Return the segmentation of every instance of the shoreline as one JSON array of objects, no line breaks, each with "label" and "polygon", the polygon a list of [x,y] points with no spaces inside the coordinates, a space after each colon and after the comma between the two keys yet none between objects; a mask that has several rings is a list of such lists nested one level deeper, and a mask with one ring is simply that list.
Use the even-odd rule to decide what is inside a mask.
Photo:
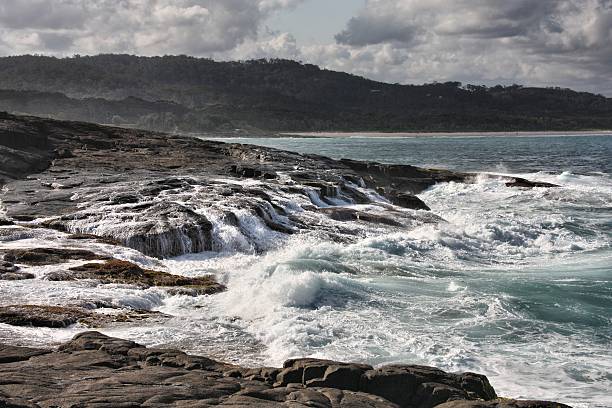
[{"label": "shoreline", "polygon": [[[369,132],[282,132],[276,133],[274,137],[290,137],[313,138],[342,138],[346,137],[351,138],[440,138],[489,137],[560,137],[583,136],[612,136],[612,130],[590,131],[528,131],[506,132]],[[240,138],[246,136],[236,136]]]},{"label": "shoreline", "polygon": [[286,360],[282,367],[262,367],[248,368],[218,361],[205,356],[188,354],[176,349],[147,347],[133,341],[108,336],[96,331],[83,331],[55,349],[14,346],[0,344],[0,372],[3,376],[6,392],[0,392],[0,406],[27,408],[46,406],[146,406],[152,407],[177,406],[255,406],[265,408],[296,406],[311,406],[337,408],[369,407],[374,408],[430,408],[435,406],[447,408],[572,408],[561,403],[538,400],[515,400],[499,396],[485,375],[470,372],[450,373],[434,367],[405,364],[395,364],[375,368],[369,364],[350,363],[312,358],[301,358]]},{"label": "shoreline", "polygon": [[[4,214],[0,213],[0,230],[9,238],[0,248],[0,280],[4,273],[12,300],[20,304],[0,303],[0,322],[17,327],[31,326],[62,330],[77,324],[93,329],[150,327],[166,325],[177,334],[188,332],[180,320],[171,324],[176,309],[159,309],[144,291],[154,287],[166,297],[179,295],[187,297],[207,296],[231,288],[234,300],[244,286],[227,287],[213,279],[216,274],[192,277],[182,275],[185,270],[157,262],[161,259],[221,249],[213,247],[215,228],[235,227],[251,248],[267,252],[266,246],[258,247],[261,235],[250,235],[252,222],[268,231],[287,234],[316,230],[323,241],[350,243],[356,234],[341,224],[360,223],[359,231],[387,228],[411,228],[412,222],[433,223],[443,222],[416,194],[436,183],[463,183],[473,179],[475,174],[346,159],[337,160],[262,147],[201,141],[185,137],[167,138],[163,134],[8,115],[0,120],[10,132],[0,132],[0,146],[20,154],[0,166],[9,186],[0,196],[8,205]],[[213,388],[225,381],[233,381],[233,387],[258,386],[256,401],[261,390],[279,397],[274,402],[292,401],[296,387],[307,393],[299,396],[308,402],[320,400],[317,389],[324,388],[335,395],[349,389],[351,398],[387,398],[387,393],[369,385],[370,379],[404,376],[411,385],[415,376],[410,365],[398,364],[376,367],[309,359],[287,361],[272,374],[267,368],[253,371],[236,366],[229,369],[202,370],[216,378],[205,387]],[[79,349],[83,333],[61,346],[63,351],[76,351],[85,367],[98,356],[113,362],[129,357],[125,365],[116,364],[116,371],[100,373],[115,378],[138,366],[143,378],[159,374],[157,370],[187,370],[201,369],[209,357],[190,357],[176,350],[163,349],[143,350],[131,333],[128,342],[89,332],[85,350]],[[473,405],[473,408],[516,408],[494,398],[494,394],[473,395],[473,387],[460,378],[433,368],[438,362],[426,364],[421,389],[407,402],[392,395],[376,407],[433,407],[426,399],[447,400],[448,408],[466,408],[474,398],[491,401],[489,405]],[[36,358],[30,362],[33,343],[25,350],[1,344],[8,338],[26,339],[25,334],[0,336],[0,360],[3,347],[24,358],[24,365],[37,364]],[[560,186],[513,177],[503,179],[505,188],[556,187]],[[357,187],[361,186],[386,198],[396,207],[380,206],[380,211],[367,207],[352,207],[350,203],[374,204],[379,201]],[[40,363],[43,368],[66,354],[54,354],[45,344]],[[29,296],[38,291],[59,301],[49,305]],[[29,396],[46,403],[54,398],[52,389]],[[288,204],[279,205],[288,190],[301,210],[295,211]],[[152,393],[141,400],[127,401],[135,405],[156,400],[162,394]],[[218,400],[234,402],[245,395],[231,392]],[[97,280],[99,285],[83,290],[78,281]],[[237,277],[249,287],[260,275]],[[251,209],[242,223],[235,208]],[[57,397],[79,401],[91,395],[69,395]],[[73,377],[69,363],[61,368],[67,375],[60,382]],[[206,209],[214,218],[192,211],[191,206]],[[250,352],[240,345],[235,351],[240,357]],[[274,293],[277,284],[261,287],[267,293]],[[164,220],[152,232],[150,222],[160,219]],[[68,290],[80,287],[76,301]],[[520,406],[535,408],[549,405],[524,403]],[[147,385],[132,382],[139,393]],[[178,392],[171,383],[163,393]],[[199,400],[201,395],[187,395],[185,400]],[[27,378],[28,384],[40,383],[39,378]],[[309,350],[285,356],[311,355]],[[345,197],[347,205],[338,205],[339,197]],[[129,302],[105,300],[111,299],[137,299]],[[23,137],[34,143],[22,146]],[[96,398],[110,398],[103,391]],[[101,345],[94,354],[91,344]],[[254,295],[253,305],[262,299]],[[283,276],[275,277],[283,286]],[[227,337],[213,341],[228,342]]]}]

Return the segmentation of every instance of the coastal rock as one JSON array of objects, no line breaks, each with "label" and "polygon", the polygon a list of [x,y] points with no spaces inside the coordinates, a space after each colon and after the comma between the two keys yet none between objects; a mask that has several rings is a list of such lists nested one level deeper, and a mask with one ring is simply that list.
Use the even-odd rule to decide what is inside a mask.
[{"label": "coastal rock", "polygon": [[286,361],[282,370],[277,376],[276,386],[286,386],[297,383],[307,387],[323,387],[357,391],[379,396],[402,407],[416,407],[429,408],[450,400],[461,399],[470,399],[490,400],[498,397],[485,376],[472,373],[453,374],[431,367],[408,365],[392,365],[374,369],[370,365],[345,363],[315,359],[295,359]]},{"label": "coastal rock", "polygon": [[0,344],[0,364],[12,363],[22,361],[26,361],[35,356],[46,354],[51,352],[51,350],[42,349],[26,347],[20,347],[2,344]]},{"label": "coastal rock", "polygon": [[[336,408],[396,408],[400,407],[423,408],[436,406],[446,408],[538,408],[567,407],[561,404],[556,404],[488,398],[495,394],[484,376],[449,374],[431,367],[411,366],[392,366],[375,370],[371,366],[314,359],[296,359],[286,361],[284,369],[262,368],[248,369],[216,361],[206,357],[192,356],[178,350],[157,348],[147,348],[132,341],[109,337],[97,332],[82,332],[55,351],[0,345],[0,406],[21,406],[39,407],[60,406],[74,406],[163,407],[167,406],[200,407],[225,406],[252,407],[295,407],[302,406]],[[445,402],[440,400],[457,397],[460,393],[464,399]],[[398,403],[385,398],[384,393],[402,402]],[[277,380],[274,386],[270,383],[273,376]],[[364,387],[373,387],[370,393]]]},{"label": "coastal rock", "polygon": [[[90,234],[92,230],[105,239],[118,240],[126,246],[137,250],[147,255],[158,257],[170,257],[188,253],[196,253],[212,249],[212,239],[211,235],[212,225],[206,217],[182,205],[172,202],[150,202],[124,209],[119,213],[111,212],[110,214],[95,208],[50,221],[46,223],[47,227],[79,234]],[[108,225],[113,221],[124,226],[120,229],[116,229]]]},{"label": "coastal rock", "polygon": [[62,328],[67,327],[90,315],[85,309],[76,308],[49,306],[27,305],[12,305],[10,306],[4,306],[0,307],[0,323],[3,323],[15,326],[28,326],[39,327]]},{"label": "coastal rock", "polygon": [[513,180],[505,183],[506,186],[511,187],[531,188],[540,187],[546,188],[561,187],[555,184],[544,182],[536,182],[521,178],[514,178]]},{"label": "coastal rock", "polygon": [[443,402],[456,399],[476,399],[489,400],[498,397],[485,376],[471,373],[457,374],[450,374],[436,368],[416,365],[390,365],[365,372],[362,378],[360,387],[364,392],[379,395],[403,407],[433,407]]},{"label": "coastal rock", "polygon": [[19,280],[32,279],[36,276],[28,272],[20,271],[19,267],[10,262],[6,261],[0,261],[0,280]]},{"label": "coastal rock", "polygon": [[9,262],[34,266],[43,265],[49,265],[62,263],[74,260],[104,260],[109,259],[109,257],[97,254],[91,251],[79,249],[61,248],[29,248],[27,249],[11,249],[5,250],[4,260]]},{"label": "coastal rock", "polygon": [[198,291],[199,294],[211,294],[224,290],[224,286],[216,282],[212,276],[190,277],[175,275],[165,272],[144,269],[131,262],[113,259],[98,263],[90,263],[83,265],[69,268],[71,278],[76,279],[95,279],[105,284],[112,283],[117,283],[137,285],[144,288],[155,286],[170,287],[179,287],[187,290]]},{"label": "coastal rock", "polygon": [[437,408],[571,408],[570,406],[556,402],[546,401],[520,400],[502,398],[491,400],[492,401],[474,401],[460,400],[444,403],[437,406]]},{"label": "coastal rock", "polygon": [[430,209],[421,199],[416,196],[412,194],[402,193],[397,193],[399,194],[394,194],[390,196],[391,202],[396,205],[406,208],[418,210],[423,210],[430,211]]},{"label": "coastal rock", "polygon": [[[1,215],[20,223],[26,222],[78,235],[92,235],[117,242],[153,257],[164,258],[197,252],[223,250],[224,240],[215,235],[215,229],[233,228],[238,229],[240,245],[249,250],[263,251],[267,248],[252,232],[260,222],[274,232],[287,235],[315,229],[322,231],[335,241],[348,242],[355,237],[354,229],[333,224],[340,218],[396,228],[409,228],[418,223],[422,214],[399,214],[388,204],[425,211],[429,207],[414,195],[440,182],[468,182],[474,178],[474,174],[390,164],[330,158],[242,144],[231,144],[208,140],[90,124],[2,114],[0,118],[0,147],[7,152],[0,155],[0,177],[7,186],[0,193],[7,214]],[[381,208],[380,212],[343,213],[318,210],[330,207],[349,207],[355,204],[375,205]],[[233,224],[220,215],[247,209],[251,214],[241,214]],[[330,216],[330,222],[319,218],[321,214]]]},{"label": "coastal rock", "polygon": [[14,326],[23,326],[57,328],[65,328],[74,324],[79,323],[88,327],[103,327],[115,323],[133,322],[148,319],[162,319],[168,316],[161,313],[141,310],[124,310],[115,314],[108,314],[96,313],[83,307],[69,306],[25,305],[10,305],[8,306],[0,306],[0,322]]},{"label": "coastal rock", "polygon": [[318,211],[327,215],[332,219],[338,221],[361,221],[369,223],[386,225],[400,227],[404,225],[395,219],[390,215],[388,216],[383,214],[360,211],[351,208],[335,207],[320,208]]}]

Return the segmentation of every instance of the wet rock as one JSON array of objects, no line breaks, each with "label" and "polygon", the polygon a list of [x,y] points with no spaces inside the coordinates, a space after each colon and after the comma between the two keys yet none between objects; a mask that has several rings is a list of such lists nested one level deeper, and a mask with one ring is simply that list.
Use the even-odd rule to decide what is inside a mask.
[{"label": "wet rock", "polygon": [[[146,183],[144,187],[139,190],[139,193],[144,196],[151,196],[149,197],[158,196],[162,192],[170,190],[175,190],[179,189],[185,191],[193,188],[188,178],[167,177],[169,178],[166,178],[150,181]],[[128,193],[124,193],[123,195],[131,198],[127,200],[130,201],[134,198],[138,198],[138,196]],[[136,200],[131,202],[137,202]]]},{"label": "wet rock", "polygon": [[[242,144],[231,144],[136,130],[5,114],[0,116],[0,179],[6,180],[8,187],[0,192],[7,216],[18,221],[40,220],[42,226],[76,234],[92,234],[114,240],[148,255],[162,258],[217,249],[212,224],[205,214],[216,216],[230,207],[250,210],[271,229],[286,234],[312,229],[316,217],[307,212],[316,211],[320,200],[333,205],[339,200],[360,204],[372,204],[387,200],[408,208],[427,209],[426,205],[412,195],[440,182],[464,182],[473,178],[473,174],[389,164],[334,159]],[[396,224],[396,214],[376,215],[347,213],[343,216],[400,228],[412,225],[409,219]],[[346,227],[331,226],[321,221],[314,227],[323,229],[334,240],[351,240]],[[248,244],[257,249],[264,246],[251,240]],[[50,184],[51,189],[41,188],[41,182]],[[298,202],[287,203],[296,194]],[[240,178],[257,178],[252,183]],[[30,145],[22,140],[38,141]],[[318,201],[312,193],[318,191]]]},{"label": "wet rock", "polygon": [[81,319],[89,316],[89,313],[82,309],[78,308],[59,307],[53,306],[23,305],[0,306],[0,322],[16,326],[29,326],[40,327],[63,328],[74,324]]},{"label": "wet rock", "polygon": [[201,294],[210,294],[218,292],[224,289],[223,285],[217,283],[213,276],[191,277],[186,277],[172,274],[165,272],[144,269],[133,263],[126,261],[112,259],[101,263],[90,263],[80,266],[69,268],[73,279],[96,279],[103,283],[117,283],[137,285],[145,288],[154,286],[171,287],[179,287],[185,290],[196,291]]},{"label": "wet rock", "polygon": [[72,281],[77,280],[77,279],[72,272],[68,271],[51,271],[53,272],[46,273],[43,278],[44,280],[57,282],[58,281]]},{"label": "wet rock", "polygon": [[390,365],[365,372],[361,380],[360,389],[365,392],[381,396],[403,407],[420,407],[427,408],[435,406],[450,399],[475,399],[490,400],[498,397],[485,376],[470,373],[460,374],[451,374],[432,367],[409,365]]},{"label": "wet rock", "polygon": [[130,193],[120,193],[113,195],[110,199],[110,201],[114,204],[123,204],[138,203],[140,200],[140,196],[136,194]]},{"label": "wet rock", "polygon": [[421,199],[414,195],[405,193],[399,193],[397,194],[390,195],[390,199],[393,204],[406,208],[410,209],[421,210],[425,210],[430,211],[430,209]]},{"label": "wet rock", "polygon": [[219,284],[215,281],[211,279],[211,283],[206,284],[184,285],[164,288],[169,295],[174,296],[178,295],[195,297],[205,295],[211,295],[222,291],[226,288],[224,286]]},{"label": "wet rock", "polygon": [[267,202],[263,202],[262,204],[252,206],[254,211],[270,229],[276,231],[288,234],[292,234],[299,231],[295,226],[282,222],[279,218],[275,208]]},{"label": "wet rock", "polygon": [[302,184],[307,186],[316,188],[319,192],[321,198],[333,197],[337,197],[339,193],[339,186],[329,182],[321,181],[307,181]]},{"label": "wet rock", "polygon": [[435,408],[571,408],[570,406],[556,402],[546,401],[524,400],[518,400],[501,398],[489,401],[478,401],[460,400],[447,402],[439,405]]},{"label": "wet rock", "polygon": [[0,261],[0,280],[18,280],[33,279],[36,275],[26,272],[20,271],[20,268],[11,262],[5,261]]},{"label": "wet rock", "polygon": [[[437,401],[462,392],[471,400],[454,400],[436,406],[445,408],[551,408],[556,405],[531,401],[518,401],[502,399],[476,400],[477,396],[460,387],[462,375],[449,374],[429,367],[407,366],[394,366],[405,375],[409,372],[413,373],[413,380],[398,378],[393,395],[401,396],[408,393],[411,398],[407,405],[398,405],[379,394],[368,393],[363,390],[363,381],[370,381],[372,372],[387,373],[391,370],[372,370],[371,366],[313,359],[297,359],[287,361],[283,370],[268,368],[244,368],[222,363],[206,357],[188,355],[180,350],[144,347],[132,341],[109,337],[97,332],[82,332],[55,351],[0,346],[0,405],[4,401],[26,401],[34,406],[107,406],[130,407],[144,406],[157,407],[173,406],[182,407],[234,406],[245,407],[271,407],[390,408],[406,407],[417,408],[431,407]],[[282,372],[302,373],[294,377],[298,383],[277,382],[276,387],[270,384],[271,377],[289,377]],[[351,390],[344,387],[354,387],[357,372],[362,374],[358,390]],[[315,380],[325,381],[327,385],[315,386]],[[392,386],[383,382],[377,385],[384,388]],[[338,388],[328,385],[334,382],[340,384]],[[345,383],[340,380],[345,374],[348,378]],[[303,380],[313,385],[303,386]],[[413,400],[415,394],[420,400]]]},{"label": "wet rock", "polygon": [[318,209],[318,211],[327,215],[332,219],[338,221],[361,221],[370,223],[387,225],[391,226],[400,227],[404,225],[390,216],[382,214],[359,211],[351,208],[339,207],[327,207]]},{"label": "wet rock", "polygon": [[15,263],[35,266],[42,265],[47,265],[63,263],[73,260],[105,260],[110,258],[87,250],[63,248],[29,248],[27,249],[11,249],[5,250],[4,260]]},{"label": "wet rock", "polygon": [[123,310],[118,313],[109,314],[97,313],[92,310],[81,307],[73,306],[24,305],[10,305],[0,307],[0,323],[3,323],[15,326],[24,326],[58,328],[64,328],[72,325],[78,323],[88,327],[102,327],[117,323],[135,322],[145,320],[155,319],[162,320],[168,317],[162,313],[142,310]]},{"label": "wet rock", "polygon": [[536,182],[528,180],[521,178],[514,178],[513,180],[505,183],[506,186],[511,187],[532,188],[539,187],[550,188],[557,187],[561,187],[555,184],[544,182]]},{"label": "wet rock", "polygon": [[16,272],[20,269],[19,268],[11,262],[5,261],[0,261],[0,274],[7,273]]},{"label": "wet rock", "polygon": [[237,165],[232,165],[230,168],[230,174],[240,177],[249,178],[255,178],[274,179],[278,176],[272,171],[266,171],[266,169]]},{"label": "wet rock", "polygon": [[73,240],[93,240],[97,242],[106,244],[111,245],[121,245],[121,241],[108,237],[103,237],[90,234],[76,233],[78,234],[71,234],[66,238]]},{"label": "wet rock", "polygon": [[64,159],[71,158],[75,157],[73,153],[70,149],[62,148],[54,150],[54,157],[58,159]]},{"label": "wet rock", "polygon": [[206,217],[180,204],[173,202],[156,202],[139,208],[135,207],[123,209],[120,213],[92,208],[72,216],[65,216],[47,223],[48,227],[74,233],[88,233],[95,232],[100,225],[116,222],[117,226],[116,230],[105,228],[95,235],[122,242],[126,246],[135,249],[147,255],[161,258],[212,250],[212,224]]},{"label": "wet rock", "polygon": [[283,370],[277,376],[277,385],[281,386],[293,383],[299,383],[309,387],[322,387],[335,388],[358,391],[360,387],[361,377],[365,372],[373,369],[370,365],[352,363],[344,363],[327,360],[306,358],[302,359],[297,359],[287,360],[284,364]]},{"label": "wet rock", "polygon": [[354,365],[349,365],[336,364],[327,366],[322,376],[305,381],[308,387],[321,387],[336,388],[346,390],[358,391],[360,387],[361,376],[363,375],[364,369],[361,367]]}]

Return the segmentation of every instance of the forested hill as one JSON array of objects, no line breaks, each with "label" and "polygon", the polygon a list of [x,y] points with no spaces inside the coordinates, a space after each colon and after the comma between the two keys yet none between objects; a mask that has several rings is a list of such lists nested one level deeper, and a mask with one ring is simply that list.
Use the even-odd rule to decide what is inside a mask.
[{"label": "forested hill", "polygon": [[317,66],[286,60],[257,60],[241,62],[221,62],[184,56],[140,57],[125,55],[101,55],[90,57],[57,58],[40,56],[0,57],[0,110],[69,119],[128,125],[160,130],[195,131],[227,130],[236,128],[281,131],[293,130],[450,131],[578,130],[595,129],[612,129],[612,99],[584,92],[576,92],[568,89],[463,85],[457,82],[411,85],[387,84],[344,73],[321,69]]}]

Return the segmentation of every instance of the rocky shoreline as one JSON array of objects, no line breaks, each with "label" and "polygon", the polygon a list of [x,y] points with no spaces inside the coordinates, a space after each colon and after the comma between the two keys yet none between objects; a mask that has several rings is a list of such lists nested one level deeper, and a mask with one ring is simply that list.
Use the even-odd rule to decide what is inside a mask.
[{"label": "rocky shoreline", "polygon": [[[150,256],[163,257],[220,249],[212,234],[214,217],[224,224],[241,228],[237,210],[246,209],[272,230],[287,234],[313,229],[326,230],[338,238],[350,239],[351,231],[343,231],[342,225],[327,222],[327,218],[338,221],[357,220],[401,226],[407,226],[415,222],[438,222],[437,218],[430,214],[396,211],[400,209],[426,210],[430,208],[415,195],[438,182],[469,182],[475,174],[350,160],[334,160],[323,156],[307,155],[248,145],[232,144],[75,122],[65,122],[0,114],[0,179],[4,178],[4,186],[0,197],[5,207],[5,223],[18,221],[74,234],[88,234],[113,240]],[[511,178],[507,185],[522,187],[547,187],[552,185]],[[350,211],[338,207],[348,203],[377,207]]]},{"label": "rocky shoreline", "polygon": [[[91,291],[124,288],[151,290],[171,295],[208,296],[224,290],[224,283],[205,273],[190,277],[174,274],[158,260],[193,253],[228,250],[264,253],[276,241],[294,234],[312,234],[338,242],[353,242],[369,228],[399,230],[442,221],[416,194],[439,182],[472,182],[474,174],[399,165],[333,159],[247,145],[229,144],[143,131],[4,114],[0,113],[0,281],[5,289],[22,282],[50,281],[60,285],[76,283]],[[55,350],[14,346],[20,339],[11,339],[12,345],[0,345],[0,407],[63,406],[229,406],[412,407],[564,407],[554,403],[499,399],[485,377],[477,374],[448,374],[431,367],[409,366],[379,367],[309,359],[289,360],[283,368],[246,369],[171,350],[148,349],[129,341],[110,338],[96,332],[84,332]],[[13,327],[78,328],[102,328],[165,320],[170,317],[152,309],[80,296],[70,299],[53,299],[40,303],[27,301],[29,296],[0,298],[0,323]],[[519,178],[506,178],[508,188],[556,187]],[[22,286],[21,291],[35,290],[35,286]],[[261,230],[271,238],[261,240]]]},{"label": "rocky shoreline", "polygon": [[0,406],[15,408],[50,407],[201,407],[220,406],[243,407],[367,407],[386,408],[399,407],[430,408],[567,408],[566,405],[543,401],[521,401],[499,398],[485,376],[472,373],[451,374],[431,367],[408,365],[394,365],[375,368],[368,365],[312,359],[287,360],[282,368],[246,368],[225,364],[205,357],[188,355],[178,350],[147,348],[134,342],[109,337],[96,332],[82,332],[55,350],[0,345]]}]

